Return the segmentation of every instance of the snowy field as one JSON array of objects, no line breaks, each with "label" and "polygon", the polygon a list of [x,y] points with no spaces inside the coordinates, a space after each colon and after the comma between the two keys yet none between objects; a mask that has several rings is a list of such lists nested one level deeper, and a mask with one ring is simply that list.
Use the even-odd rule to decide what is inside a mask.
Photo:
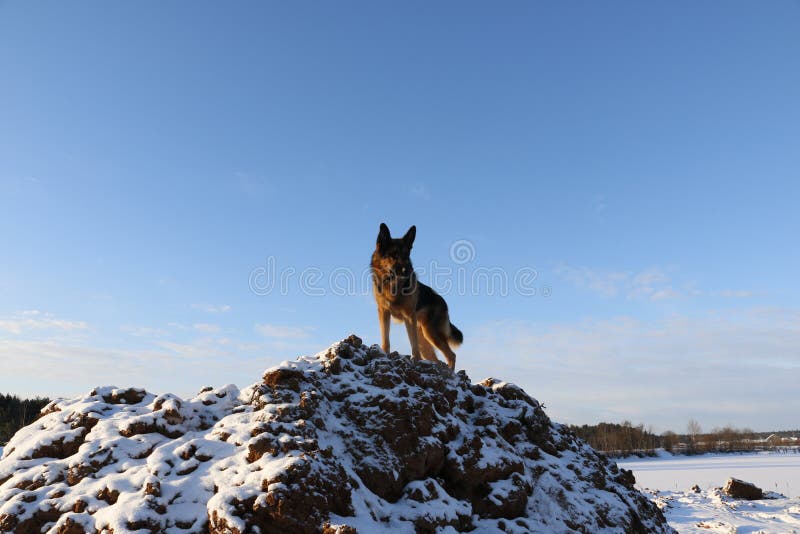
[{"label": "snowy field", "polygon": [[787,453],[715,454],[692,456],[664,456],[656,458],[635,458],[617,462],[619,466],[634,471],[638,487],[666,491],[686,490],[696,483],[703,490],[723,486],[728,478],[733,477],[752,482],[766,491],[774,491],[790,497],[800,497],[800,453]]},{"label": "snowy field", "polygon": [[[662,508],[672,526],[681,533],[767,533],[771,534],[800,533],[800,453],[754,453],[750,454],[720,454],[693,456],[664,456],[656,458],[628,459],[618,462],[619,466],[633,471],[639,488],[646,491]],[[765,490],[782,494],[787,497],[758,501],[742,501],[727,498],[714,488],[721,488],[730,477],[739,478],[753,483]],[[702,489],[699,493],[690,492],[689,488],[696,484]]]}]

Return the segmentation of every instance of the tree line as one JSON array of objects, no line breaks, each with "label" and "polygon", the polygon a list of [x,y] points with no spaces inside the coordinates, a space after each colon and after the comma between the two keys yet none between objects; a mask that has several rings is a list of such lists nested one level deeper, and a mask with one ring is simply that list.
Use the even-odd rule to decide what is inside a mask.
[{"label": "tree line", "polygon": [[637,453],[644,454],[653,454],[656,448],[661,447],[660,437],[653,432],[652,427],[645,428],[643,424],[635,425],[626,420],[622,423],[608,423],[604,422],[594,425],[570,425],[569,428],[579,437],[590,444],[593,448],[613,456],[625,456]]},{"label": "tree line", "polygon": [[698,454],[708,452],[742,452],[758,450],[791,449],[800,451],[800,431],[766,432],[755,432],[748,428],[740,429],[732,426],[716,427],[706,433],[695,419],[690,419],[684,434],[667,431],[660,434],[655,434],[651,426],[646,427],[642,424],[634,425],[628,420],[621,423],[608,423],[604,422],[594,425],[569,425],[572,432],[587,442],[595,449],[611,456],[654,455],[657,448],[662,448],[670,452],[686,454]]},{"label": "tree line", "polygon": [[38,397],[31,399],[20,399],[17,395],[0,394],[0,445],[5,444],[14,434],[18,430],[34,421],[39,415],[40,410],[51,401],[47,398]]}]

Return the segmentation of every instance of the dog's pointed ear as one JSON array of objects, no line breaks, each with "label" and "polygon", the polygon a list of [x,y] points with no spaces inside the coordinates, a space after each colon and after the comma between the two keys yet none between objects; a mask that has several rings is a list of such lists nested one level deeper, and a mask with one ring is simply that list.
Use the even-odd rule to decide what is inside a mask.
[{"label": "dog's pointed ear", "polygon": [[377,246],[382,249],[390,242],[391,238],[389,229],[385,223],[381,223],[377,240]]},{"label": "dog's pointed ear", "polygon": [[410,228],[402,239],[406,246],[410,249],[412,246],[415,238],[416,232],[416,226],[411,226]]}]

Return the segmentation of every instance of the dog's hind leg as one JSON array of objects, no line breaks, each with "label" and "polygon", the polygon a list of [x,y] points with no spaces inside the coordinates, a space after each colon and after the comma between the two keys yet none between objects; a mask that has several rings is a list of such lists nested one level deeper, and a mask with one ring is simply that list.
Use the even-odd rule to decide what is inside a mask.
[{"label": "dog's hind leg", "polygon": [[421,327],[418,327],[417,332],[417,337],[418,343],[420,350],[421,355],[423,359],[431,361],[439,361],[435,353],[433,345],[428,341],[423,332]]},{"label": "dog's hind leg", "polygon": [[440,350],[445,357],[449,368],[454,371],[455,369],[456,355],[450,347],[448,341],[448,337],[442,333],[439,329],[431,328],[426,325],[423,329],[425,336],[434,346]]}]

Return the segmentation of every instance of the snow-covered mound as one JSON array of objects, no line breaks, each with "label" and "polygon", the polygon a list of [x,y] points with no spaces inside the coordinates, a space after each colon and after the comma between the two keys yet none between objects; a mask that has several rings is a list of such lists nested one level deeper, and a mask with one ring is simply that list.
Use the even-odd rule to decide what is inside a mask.
[{"label": "snow-covered mound", "polygon": [[49,404],[40,419],[18,432],[5,448],[0,465],[0,531],[69,533],[142,531],[183,533],[308,532],[338,533],[479,531],[484,532],[673,532],[656,506],[633,487],[634,478],[548,419],[538,402],[513,385],[491,379],[474,385],[462,371],[454,375],[441,365],[383,352],[353,336],[313,357],[303,357],[267,370],[262,381],[240,392],[235,386],[204,390],[190,401],[135,389],[98,388],[84,397]]}]

